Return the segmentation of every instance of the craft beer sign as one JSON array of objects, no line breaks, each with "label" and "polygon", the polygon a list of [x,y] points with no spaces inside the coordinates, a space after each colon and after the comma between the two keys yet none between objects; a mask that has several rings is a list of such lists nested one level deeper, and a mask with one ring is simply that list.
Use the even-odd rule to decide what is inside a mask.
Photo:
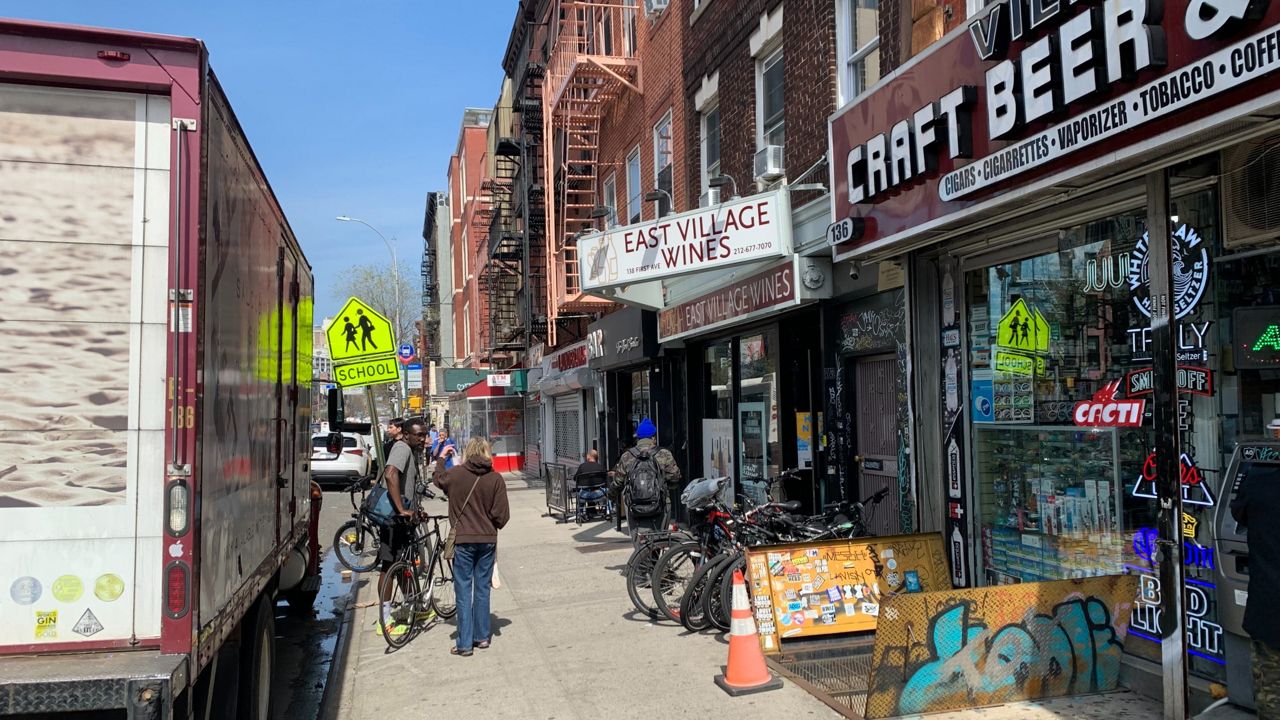
[{"label": "craft beer sign", "polygon": [[1166,142],[1205,128],[1190,124],[1280,88],[1280,3],[1255,0],[1003,0],[972,20],[966,30],[931,48],[870,95],[836,113],[829,122],[830,161],[833,172],[833,223],[860,217],[861,233],[834,246],[837,261],[865,245],[885,246],[929,230],[1017,190],[1025,191],[1087,171],[1091,161],[1125,158],[1136,141],[1166,134]]},{"label": "craft beer sign", "polygon": [[581,238],[577,247],[581,287],[587,291],[611,288],[788,255],[791,251],[791,223],[788,190],[782,189],[771,193],[754,195],[683,213],[621,227]]}]

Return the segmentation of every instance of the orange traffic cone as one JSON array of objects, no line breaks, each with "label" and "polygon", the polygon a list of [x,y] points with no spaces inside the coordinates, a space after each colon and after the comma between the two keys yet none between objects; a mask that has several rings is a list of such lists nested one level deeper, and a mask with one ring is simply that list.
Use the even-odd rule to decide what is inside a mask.
[{"label": "orange traffic cone", "polygon": [[736,696],[781,688],[783,682],[768,671],[760,645],[756,627],[750,608],[743,576],[740,570],[734,573],[728,664],[723,675],[716,676],[715,683],[731,696]]}]

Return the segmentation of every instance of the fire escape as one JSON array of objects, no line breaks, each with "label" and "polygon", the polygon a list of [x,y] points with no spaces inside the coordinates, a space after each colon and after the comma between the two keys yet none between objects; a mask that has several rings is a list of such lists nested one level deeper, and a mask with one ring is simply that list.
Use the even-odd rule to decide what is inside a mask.
[{"label": "fire escape", "polygon": [[519,298],[519,309],[528,337],[528,346],[548,341],[546,221],[546,194],[542,163],[537,160],[544,156],[544,127],[543,96],[546,68],[544,64],[529,62],[524,65],[523,78],[517,85],[516,108],[519,113],[517,130],[524,150],[517,180],[521,191],[517,196],[513,215],[528,226],[520,229],[527,236],[521,250],[527,250],[529,257],[525,259],[528,276]]},{"label": "fire escape", "polygon": [[593,209],[598,205],[600,123],[608,105],[626,90],[640,92],[640,71],[636,50],[639,16],[636,6],[600,2],[561,0],[556,23],[543,97],[544,139],[553,145],[543,153],[544,177],[553,181],[553,195],[546,204],[548,346],[557,345],[558,323],[572,322],[590,313],[604,311],[612,303],[582,294],[579,284],[576,236],[594,227]]},{"label": "fire escape", "polygon": [[440,317],[440,301],[436,276],[436,254],[438,239],[436,228],[436,215],[439,210],[440,196],[435,192],[429,192],[427,199],[423,233],[424,241],[424,252],[421,266],[422,288],[422,312],[425,323],[423,328],[424,356],[426,360],[439,362],[441,358],[439,337]]},{"label": "fire escape", "polygon": [[489,367],[507,367],[514,361],[514,353],[523,349],[522,335],[525,329],[518,310],[517,297],[521,284],[523,255],[522,240],[514,222],[514,181],[519,168],[520,146],[513,139],[504,137],[497,140],[494,156],[493,176],[482,182],[482,191],[490,200],[491,219],[487,234],[487,259],[479,279],[481,292],[487,305],[487,327],[482,329],[483,347],[487,350]]}]

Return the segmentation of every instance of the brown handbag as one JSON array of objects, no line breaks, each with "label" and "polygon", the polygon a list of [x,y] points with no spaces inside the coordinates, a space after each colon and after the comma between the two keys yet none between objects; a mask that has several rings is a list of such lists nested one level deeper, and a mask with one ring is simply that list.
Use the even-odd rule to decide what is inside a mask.
[{"label": "brown handbag", "polygon": [[[455,555],[456,523],[451,522],[451,526],[442,551],[442,556],[445,560],[452,561]],[[480,477],[477,477],[472,487],[466,498],[462,507],[459,511],[458,521],[460,521],[479,482]]]}]

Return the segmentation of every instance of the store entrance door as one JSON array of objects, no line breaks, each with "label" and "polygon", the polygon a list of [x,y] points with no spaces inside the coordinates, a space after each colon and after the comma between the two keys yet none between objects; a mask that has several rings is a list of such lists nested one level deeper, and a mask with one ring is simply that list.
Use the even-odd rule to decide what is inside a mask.
[{"label": "store entrance door", "polygon": [[867,518],[868,531],[878,535],[899,533],[898,507],[897,368],[897,360],[893,355],[853,359],[854,388],[852,413],[855,427],[853,457],[857,475],[856,499],[861,500],[885,488],[891,491]]}]

